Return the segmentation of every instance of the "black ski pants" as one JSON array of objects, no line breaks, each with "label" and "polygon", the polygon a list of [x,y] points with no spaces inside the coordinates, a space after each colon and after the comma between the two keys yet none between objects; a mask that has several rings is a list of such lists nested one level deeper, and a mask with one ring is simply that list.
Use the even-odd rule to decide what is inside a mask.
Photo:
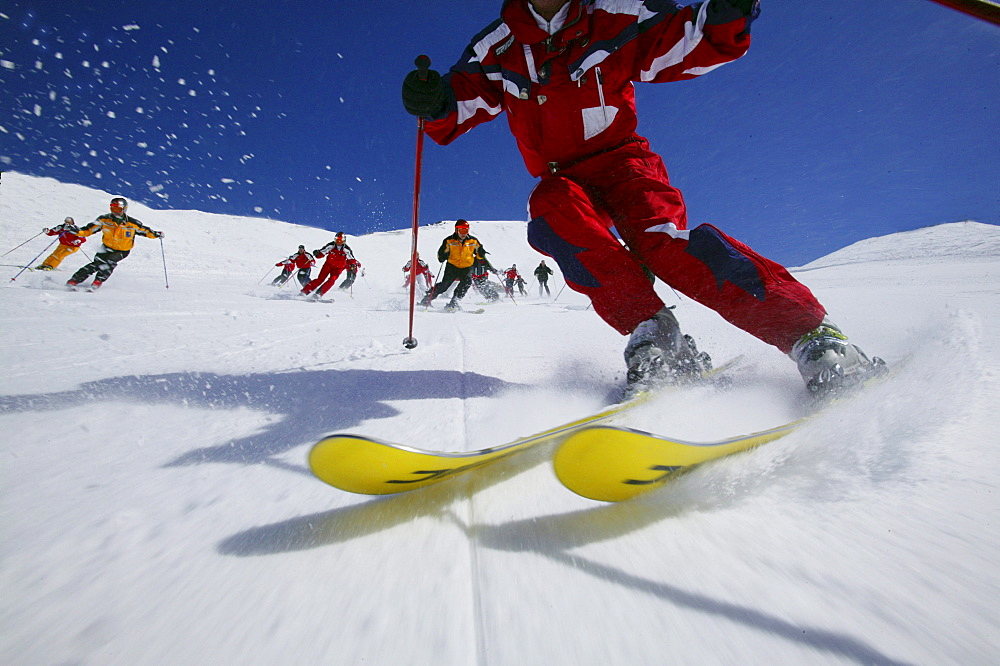
[{"label": "black ski pants", "polygon": [[442,280],[431,289],[429,302],[438,296],[446,292],[453,282],[458,281],[459,283],[454,292],[454,299],[462,299],[468,291],[471,285],[471,274],[472,266],[461,268],[457,267],[450,263],[446,263]]},{"label": "black ski pants", "polygon": [[120,262],[128,256],[130,252],[129,250],[114,250],[102,245],[101,249],[95,254],[93,261],[83,266],[75,272],[70,280],[77,283],[83,282],[91,275],[96,273],[95,277],[95,281],[105,282],[110,276]]}]

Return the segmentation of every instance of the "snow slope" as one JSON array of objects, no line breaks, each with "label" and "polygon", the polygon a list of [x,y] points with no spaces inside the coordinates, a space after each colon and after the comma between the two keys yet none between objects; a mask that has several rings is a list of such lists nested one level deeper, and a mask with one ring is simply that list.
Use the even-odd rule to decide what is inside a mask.
[{"label": "snow slope", "polygon": [[[1000,662],[999,438],[992,417],[1000,398],[993,333],[1000,325],[1000,228],[972,223],[952,224],[861,242],[796,271],[857,343],[898,368],[895,378],[858,400],[832,408],[795,434],[761,449],[704,466],[640,500],[609,506],[577,497],[558,485],[543,454],[407,495],[375,498],[345,494],[312,478],[304,464],[309,446],[325,433],[344,430],[435,449],[468,450],[495,445],[589,413],[607,403],[623,380],[620,337],[574,293],[488,305],[484,315],[416,313],[417,349],[406,351],[406,296],[399,288],[410,242],[408,230],[349,239],[367,274],[331,304],[301,302],[268,285],[272,265],[302,243],[313,250],[332,234],[273,220],[147,209],[135,203],[128,212],[167,235],[163,243],[143,238],[99,293],[69,293],[57,288],[85,258],[75,254],[53,275],[27,271],[0,289],[2,480],[0,495],[0,662],[7,664],[316,664],[920,663],[983,664]],[[713,439],[775,425],[806,413],[801,379],[783,355],[724,323],[717,315],[662,289],[684,326],[718,362],[742,353],[747,360],[733,387],[678,390],[628,416],[624,424],[694,439]],[[84,222],[105,211],[111,194],[5,172],[0,183],[0,235],[4,252],[69,214]],[[522,222],[472,223],[498,268],[515,263],[528,274],[540,259],[526,246]],[[41,236],[3,258],[6,264],[34,263],[49,239]],[[421,227],[420,251],[429,260],[451,224]]]}]

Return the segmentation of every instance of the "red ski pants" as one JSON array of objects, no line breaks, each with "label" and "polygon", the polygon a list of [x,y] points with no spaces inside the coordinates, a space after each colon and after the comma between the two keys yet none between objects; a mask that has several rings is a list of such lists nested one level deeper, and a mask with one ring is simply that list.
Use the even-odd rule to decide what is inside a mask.
[{"label": "red ski pants", "polygon": [[[680,191],[671,186],[661,158],[650,150],[643,139],[544,176],[529,197],[528,241],[534,249],[556,260],[570,288],[589,296],[597,313],[614,328],[625,335],[664,306],[643,269],[643,265],[671,287],[715,311],[731,323],[786,353],[802,335],[818,327],[826,312],[807,287],[795,280],[786,269],[707,224],[688,231],[685,205]],[[625,246],[610,232],[613,225]]]},{"label": "red ski pants", "polygon": [[309,294],[318,288],[320,295],[325,295],[334,285],[339,276],[343,271],[346,266],[346,262],[338,262],[326,261],[322,267],[319,276],[305,285],[302,290],[302,294]]}]

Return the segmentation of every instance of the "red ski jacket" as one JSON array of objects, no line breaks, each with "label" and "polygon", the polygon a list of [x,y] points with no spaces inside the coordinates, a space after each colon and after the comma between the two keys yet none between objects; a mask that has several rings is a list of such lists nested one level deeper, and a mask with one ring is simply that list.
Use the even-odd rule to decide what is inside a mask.
[{"label": "red ski jacket", "polygon": [[353,252],[346,243],[338,245],[335,241],[332,241],[322,248],[314,252],[316,258],[321,258],[327,256],[324,265],[332,268],[339,267],[342,271],[347,265],[348,261],[354,259]]},{"label": "red ski jacket", "polygon": [[59,244],[74,247],[78,247],[87,241],[85,237],[78,235],[77,229],[74,225],[71,230],[65,223],[50,229],[45,234],[49,236],[58,235]]},{"label": "red ski jacket", "polygon": [[296,267],[301,270],[315,265],[315,260],[311,254],[307,252],[300,252],[289,257]]},{"label": "red ski jacket", "polygon": [[529,172],[534,176],[558,171],[589,157],[638,139],[633,82],[667,82],[694,78],[744,55],[750,45],[749,18],[725,0],[710,0],[684,8],[663,0],[570,0],[563,27],[551,36],[537,25],[526,0],[506,0],[500,17],[475,37],[457,64],[444,77],[450,98],[443,115],[424,124],[428,135],[439,144],[447,144],[476,125],[489,121],[504,112]]}]

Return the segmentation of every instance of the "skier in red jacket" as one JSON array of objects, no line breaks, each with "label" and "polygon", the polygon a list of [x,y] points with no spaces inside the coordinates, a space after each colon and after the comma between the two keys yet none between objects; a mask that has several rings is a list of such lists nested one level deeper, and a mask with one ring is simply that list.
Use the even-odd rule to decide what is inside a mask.
[{"label": "skier in red jacket", "polygon": [[693,78],[744,56],[750,45],[750,26],[759,14],[759,0],[710,0],[686,7],[658,0],[504,0],[499,18],[478,34],[445,77],[432,70],[410,72],[403,84],[403,103],[409,113],[425,118],[425,132],[439,144],[447,144],[474,127],[504,113],[530,174],[541,179],[529,197],[528,241],[537,251],[555,259],[569,287],[589,297],[597,314],[622,334],[632,334],[624,352],[631,388],[699,374],[711,365],[707,354],[699,353],[644,274],[643,264],[669,286],[714,310],[735,325],[792,356],[811,391],[824,392],[862,380],[880,368],[881,360],[871,361],[826,318],[826,312],[807,287],[796,281],[785,269],[707,223],[690,230],[682,193],[671,185],[662,160],[637,133],[634,83],[679,81]]},{"label": "skier in red jacket", "polygon": [[425,284],[425,288],[429,290],[433,284],[433,277],[427,263],[420,259],[417,253],[417,268],[415,272],[411,272],[411,261],[407,261],[401,270],[406,274],[403,287],[409,287],[412,279],[423,276]]},{"label": "skier in red jacket", "polygon": [[314,298],[322,297],[333,287],[337,279],[347,266],[348,261],[354,258],[351,249],[346,243],[346,235],[342,232],[338,232],[334,240],[314,252],[316,258],[327,257],[317,278],[307,283],[300,292],[307,297],[315,291]]},{"label": "skier in red jacket", "polygon": [[59,243],[56,248],[40,265],[36,266],[34,270],[55,270],[66,257],[78,251],[80,246],[87,240],[84,236],[79,235],[79,230],[72,217],[66,217],[63,223],[52,228],[46,228],[42,230],[47,236],[58,236]]},{"label": "skier in red jacket", "polygon": [[303,287],[310,281],[310,275],[312,266],[316,263],[312,254],[305,250],[305,246],[299,245],[296,253],[274,265],[282,267],[282,272],[270,283],[274,286],[279,286],[284,284],[291,276],[292,272],[297,270],[296,278]]},{"label": "skier in red jacket", "polygon": [[364,275],[361,264],[356,258],[347,259],[345,270],[345,279],[339,286],[339,290],[347,290],[351,288],[355,281],[359,271]]}]

